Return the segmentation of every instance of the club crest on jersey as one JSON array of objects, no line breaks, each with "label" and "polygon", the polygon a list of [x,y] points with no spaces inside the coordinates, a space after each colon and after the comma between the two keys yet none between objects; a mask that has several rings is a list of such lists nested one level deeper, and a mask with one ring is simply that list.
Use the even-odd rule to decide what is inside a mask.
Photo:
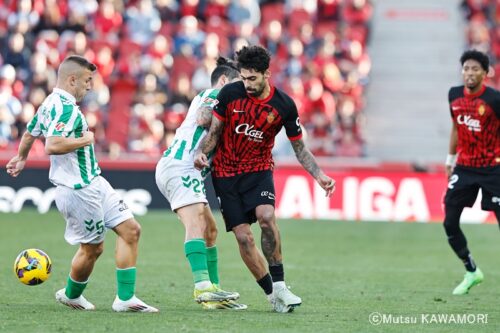
[{"label": "club crest on jersey", "polygon": [[276,118],[274,114],[271,112],[270,112],[267,117],[267,122],[271,124],[275,119]]},{"label": "club crest on jersey", "polygon": [[60,132],[61,130],[62,132],[65,127],[65,123],[61,122],[57,123],[55,126],[55,130],[59,132]]},{"label": "club crest on jersey", "polygon": [[481,104],[478,109],[478,112],[480,116],[484,115],[485,111],[485,106],[482,104]]}]

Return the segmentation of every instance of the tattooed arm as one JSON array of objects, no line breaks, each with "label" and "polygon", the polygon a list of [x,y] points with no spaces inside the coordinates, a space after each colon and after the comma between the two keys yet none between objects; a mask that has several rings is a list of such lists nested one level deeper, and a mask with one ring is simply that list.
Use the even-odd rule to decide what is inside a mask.
[{"label": "tattooed arm", "polygon": [[202,140],[198,148],[195,153],[194,165],[196,169],[201,170],[205,167],[209,167],[208,159],[207,154],[215,149],[219,140],[221,134],[225,123],[213,116],[212,118],[210,129],[208,133]]},{"label": "tattooed arm", "polygon": [[300,162],[304,169],[308,171],[325,191],[327,196],[331,195],[335,189],[335,180],[325,175],[318,165],[313,155],[305,145],[302,139],[291,141],[292,146],[298,161]]},{"label": "tattooed arm", "polygon": [[202,105],[199,109],[197,115],[197,124],[205,128],[210,128],[212,117],[213,108],[211,106],[207,105]]}]

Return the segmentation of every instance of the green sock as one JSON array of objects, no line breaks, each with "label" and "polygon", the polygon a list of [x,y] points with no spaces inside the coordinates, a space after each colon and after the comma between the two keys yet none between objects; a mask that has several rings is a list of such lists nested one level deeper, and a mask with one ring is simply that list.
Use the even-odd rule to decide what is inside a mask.
[{"label": "green sock", "polygon": [[75,281],[70,277],[72,276],[68,275],[67,284],[65,291],[66,296],[70,299],[74,299],[79,297],[83,292],[87,285],[88,281],[82,282]]},{"label": "green sock", "polygon": [[120,300],[125,301],[129,300],[133,297],[135,293],[136,271],[136,267],[131,267],[123,269],[118,268],[116,269],[117,285],[117,293]]},{"label": "green sock", "polygon": [[184,246],[185,254],[190,264],[193,276],[194,282],[196,283],[202,281],[209,281],[209,275],[207,267],[207,250],[205,246],[205,239],[196,238],[185,242]]},{"label": "green sock", "polygon": [[219,286],[219,282],[218,261],[218,254],[216,245],[214,245],[214,246],[206,248],[207,252],[207,264],[210,280],[215,285]]}]

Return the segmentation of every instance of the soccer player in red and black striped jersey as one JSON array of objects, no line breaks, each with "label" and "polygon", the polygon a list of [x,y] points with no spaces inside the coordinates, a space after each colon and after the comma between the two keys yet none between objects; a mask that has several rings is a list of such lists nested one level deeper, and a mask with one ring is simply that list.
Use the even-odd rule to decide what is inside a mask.
[{"label": "soccer player in red and black striped jersey", "polygon": [[494,212],[500,223],[500,92],[486,86],[484,81],[489,69],[489,60],[487,55],[474,49],[462,53],[461,60],[464,85],[451,88],[449,92],[449,103],[453,126],[450,138],[449,153],[446,160],[446,167],[448,179],[448,186],[445,198],[445,215],[444,226],[450,246],[459,258],[463,261],[466,271],[464,279],[453,291],[453,295],[460,295],[467,294],[470,288],[482,282],[484,277],[482,272],[476,265],[467,246],[467,241],[460,227],[460,218],[464,207],[471,207],[476,199],[479,189],[482,189],[482,209]]},{"label": "soccer player in red and black striped jersey", "polygon": [[[270,55],[267,50],[259,46],[244,47],[236,53],[238,66],[242,81],[226,85],[218,94],[209,132],[200,145],[195,156],[195,166],[200,169],[208,165],[207,154],[217,147],[214,157],[212,177],[215,191],[218,196],[227,231],[231,231],[235,234],[242,259],[268,297],[276,312],[290,312],[302,302],[300,298],[289,291],[284,282],[284,271],[282,262],[281,241],[275,215],[275,193],[273,175],[274,164],[271,152],[276,136],[283,126],[299,161],[325,191],[328,196],[334,192],[335,181],[326,175],[319,167],[310,151],[304,145],[297,109],[293,100],[286,94],[269,83],[270,73],[269,69]],[[268,265],[256,247],[250,224],[258,221],[262,231],[261,240],[262,250]]]}]

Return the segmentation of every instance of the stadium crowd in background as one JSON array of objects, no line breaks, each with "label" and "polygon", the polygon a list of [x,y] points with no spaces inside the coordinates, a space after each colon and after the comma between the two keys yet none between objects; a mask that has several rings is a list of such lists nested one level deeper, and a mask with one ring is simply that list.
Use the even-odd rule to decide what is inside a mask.
[{"label": "stadium crowd in background", "polygon": [[489,55],[491,61],[491,65],[494,71],[490,73],[491,77],[487,83],[494,88],[500,89],[500,0],[463,0],[461,5],[464,16],[467,20],[466,37],[467,49],[475,49],[479,51],[484,52]]},{"label": "stadium crowd in background", "polygon": [[[93,90],[84,101],[82,107],[90,127],[95,132],[96,150],[114,159],[127,152],[140,152],[157,158],[172,139],[176,129],[185,117],[190,102],[199,90],[210,87],[209,73],[213,70],[219,55],[232,56],[241,46],[260,43],[273,53],[273,83],[287,92],[296,102],[307,137],[308,146],[316,156],[363,156],[362,116],[364,90],[368,82],[371,64],[367,49],[373,7],[370,0],[319,0],[315,1],[215,0],[9,0],[0,2],[0,150],[16,149],[20,135],[38,107],[55,85],[57,67],[66,56],[73,54],[84,56],[98,66]],[[277,144],[275,154],[293,154],[290,148]],[[32,154],[43,154],[43,146],[33,147]]]}]

